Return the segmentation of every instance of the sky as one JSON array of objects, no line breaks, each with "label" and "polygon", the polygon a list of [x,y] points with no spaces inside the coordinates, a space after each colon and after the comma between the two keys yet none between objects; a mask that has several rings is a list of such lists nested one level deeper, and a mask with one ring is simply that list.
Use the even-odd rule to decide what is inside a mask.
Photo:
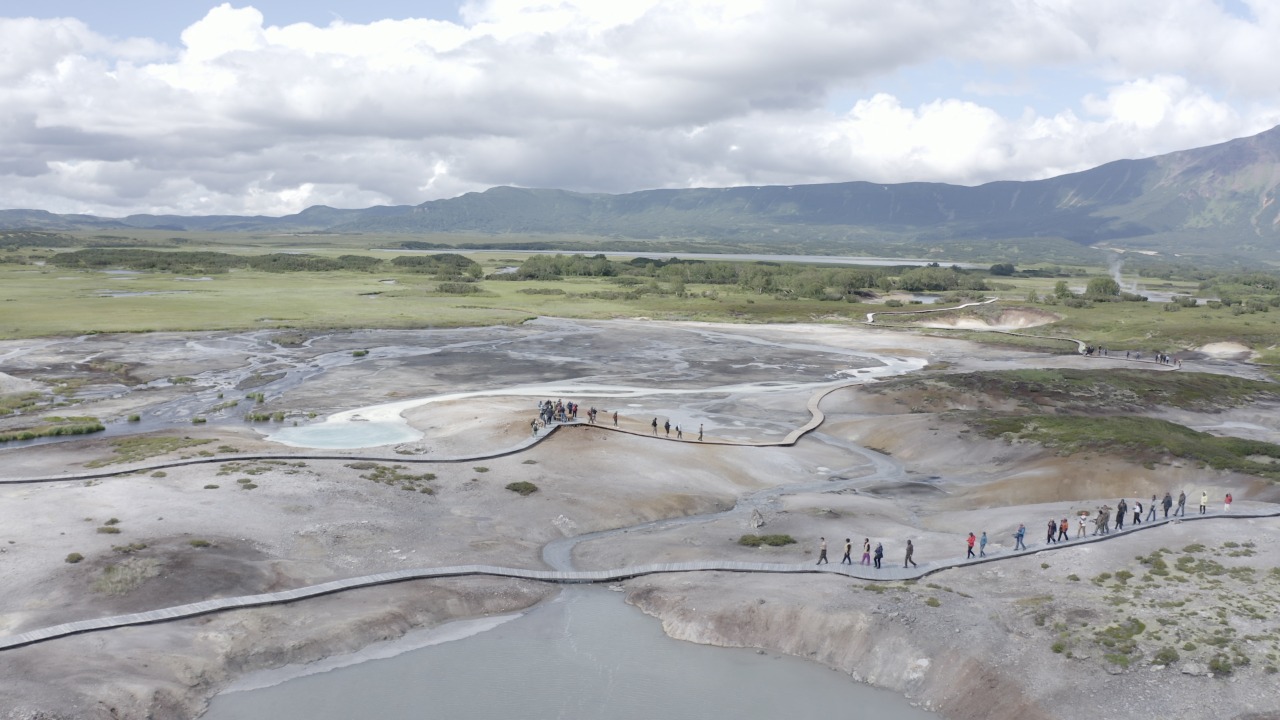
[{"label": "sky", "polygon": [[1280,5],[1276,0],[406,0],[264,0],[236,3],[190,0],[0,0],[0,207],[119,216],[135,213],[284,215],[318,204],[346,208],[419,203],[503,185],[614,193],[660,188],[784,185],[845,181],[978,183],[1051,177],[1123,158],[1145,157],[1250,136],[1280,124]]}]

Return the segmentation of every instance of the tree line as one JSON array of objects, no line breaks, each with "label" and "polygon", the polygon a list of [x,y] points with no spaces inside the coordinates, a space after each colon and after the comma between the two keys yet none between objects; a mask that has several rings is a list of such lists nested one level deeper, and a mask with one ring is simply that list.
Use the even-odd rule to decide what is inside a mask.
[{"label": "tree line", "polygon": [[427,273],[443,279],[476,279],[482,274],[480,264],[461,255],[447,253],[424,256],[402,256],[387,260],[361,255],[342,255],[335,258],[307,254],[277,253],[262,255],[243,255],[206,251],[162,251],[128,248],[92,248],[56,254],[49,258],[48,264],[61,268],[86,270],[125,269],[149,272],[208,275],[225,273],[234,269],[245,269],[279,273],[292,272],[329,272],[333,271],[378,272],[393,268],[401,272]]},{"label": "tree line", "polygon": [[667,259],[635,258],[625,262],[612,260],[601,254],[592,256],[555,254],[531,256],[513,271],[490,275],[487,279],[556,281],[568,277],[594,277],[611,278],[621,285],[636,285],[648,280],[666,283],[674,292],[683,292],[686,284],[734,286],[761,294],[823,300],[850,300],[877,292],[980,292],[988,290],[982,272],[938,265],[879,267],[821,267],[792,263],[715,261],[673,258]]}]

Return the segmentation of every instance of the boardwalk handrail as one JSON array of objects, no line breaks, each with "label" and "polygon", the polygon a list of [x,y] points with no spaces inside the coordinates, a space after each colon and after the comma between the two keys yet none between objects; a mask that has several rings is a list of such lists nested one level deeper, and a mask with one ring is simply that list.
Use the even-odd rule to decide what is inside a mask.
[{"label": "boardwalk handrail", "polygon": [[944,570],[999,561],[1113,539],[1172,523],[1226,519],[1235,520],[1279,517],[1280,510],[1264,512],[1200,515],[1156,520],[1121,531],[992,555],[984,558],[947,560],[923,564],[917,568],[888,567],[879,569],[858,565],[773,564],[737,561],[708,561],[649,564],[609,570],[555,571],[483,565],[466,565],[393,571],[332,581],[279,592],[215,599],[137,613],[78,621],[37,629],[0,639],[0,652],[74,635],[124,627],[159,623],[196,617],[224,611],[288,603],[357,589],[416,580],[471,576],[489,576],[562,584],[611,583],[647,575],[690,572],[738,572],[747,573],[830,574],[868,581],[892,581],[915,580]]}]

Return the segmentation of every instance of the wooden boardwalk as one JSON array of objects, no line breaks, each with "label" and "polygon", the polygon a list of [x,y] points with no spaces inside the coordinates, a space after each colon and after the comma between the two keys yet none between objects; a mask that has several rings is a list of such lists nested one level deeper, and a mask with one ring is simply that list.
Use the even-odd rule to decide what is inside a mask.
[{"label": "wooden boardwalk", "polygon": [[1206,515],[1155,521],[1108,534],[1053,544],[1032,546],[1025,551],[993,553],[986,558],[944,560],[909,568],[898,567],[892,559],[885,558],[885,567],[878,570],[870,566],[830,564],[778,564],[732,561],[710,561],[650,564],[611,570],[577,571],[554,571],[482,565],[467,565],[394,571],[338,580],[279,592],[216,599],[137,613],[77,621],[34,630],[0,639],[1,651],[84,633],[191,618],[224,611],[289,603],[350,590],[415,580],[470,576],[513,578],[560,584],[611,583],[653,574],[699,572],[777,573],[796,574],[827,574],[868,581],[891,581],[914,580],[948,569],[983,564],[1119,538],[1172,523],[1219,520],[1239,520],[1280,517],[1280,509],[1276,511]]}]

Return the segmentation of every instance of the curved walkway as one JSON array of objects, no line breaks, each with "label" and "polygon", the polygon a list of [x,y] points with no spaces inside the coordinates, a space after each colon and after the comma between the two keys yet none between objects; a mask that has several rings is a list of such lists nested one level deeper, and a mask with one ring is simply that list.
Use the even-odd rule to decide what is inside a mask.
[{"label": "curved walkway", "polygon": [[792,447],[805,435],[820,427],[825,420],[825,415],[820,408],[821,401],[833,392],[866,384],[867,380],[855,379],[822,388],[811,395],[806,404],[811,417],[806,423],[788,433],[786,437],[776,441],[742,442],[727,440],[678,440],[668,437],[657,437],[641,432],[580,420],[557,422],[535,436],[528,436],[515,445],[489,453],[450,457],[426,457],[404,456],[386,457],[352,454],[305,454],[287,453],[219,455],[178,460],[104,471],[40,477],[14,478],[0,478],[0,485],[33,484],[96,480],[181,467],[232,462],[291,460],[366,462],[382,462],[406,464],[454,464],[487,460],[515,455],[537,445],[564,427],[591,428],[666,441],[692,444],[745,447]]},{"label": "curved walkway", "polygon": [[711,561],[650,564],[610,570],[582,571],[539,570],[483,565],[472,565],[402,570],[344,579],[280,592],[216,599],[138,613],[79,621],[38,629],[0,639],[0,651],[84,633],[191,618],[223,611],[289,603],[350,590],[415,580],[470,576],[504,577],[562,584],[609,583],[655,574],[695,572],[746,572],[750,573],[829,574],[870,581],[891,581],[914,580],[948,569],[994,562],[1108,540],[1172,523],[1226,519],[1231,520],[1280,517],[1280,510],[1270,512],[1236,513],[1229,515],[1196,515],[1180,518],[1158,520],[1126,530],[1049,545],[1033,546],[1024,551],[1008,552],[977,559],[955,559],[923,564],[919,567],[901,568],[891,561],[887,567],[877,570],[868,566],[852,565],[775,564],[732,561]]}]

